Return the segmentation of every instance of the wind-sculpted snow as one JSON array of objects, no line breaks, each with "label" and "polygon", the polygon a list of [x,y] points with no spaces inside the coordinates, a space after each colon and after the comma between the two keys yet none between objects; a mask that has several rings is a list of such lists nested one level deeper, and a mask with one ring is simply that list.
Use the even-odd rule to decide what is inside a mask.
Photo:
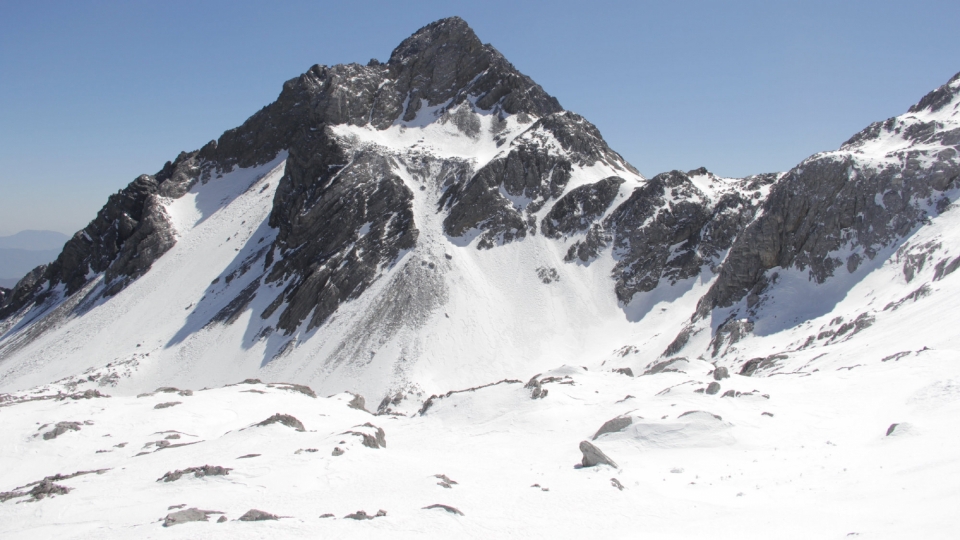
[{"label": "wind-sculpted snow", "polygon": [[[631,361],[621,357],[583,367],[561,366],[533,377],[550,393],[536,400],[518,380],[447,393],[424,413],[375,415],[351,406],[357,396],[346,393],[321,398],[254,381],[201,390],[162,388],[139,397],[116,395],[106,400],[57,400],[54,396],[100,388],[98,378],[79,377],[0,397],[8,406],[0,458],[17,466],[0,469],[0,536],[27,539],[54,528],[60,538],[198,537],[229,538],[348,536],[379,538],[467,537],[601,534],[615,536],[689,537],[715,527],[751,537],[775,536],[788,529],[807,537],[940,535],[951,530],[956,493],[950,480],[960,471],[954,434],[960,417],[960,376],[950,358],[956,354],[956,338],[945,336],[926,352],[893,355],[897,340],[875,340],[875,349],[852,357],[841,343],[827,356],[806,354],[782,361],[791,375],[758,378],[735,374],[717,379],[713,364],[694,359],[639,377],[626,377],[612,369]],[[37,435],[49,431],[59,421],[81,428],[47,440]],[[181,406],[156,410],[155,406],[179,391]]]}]

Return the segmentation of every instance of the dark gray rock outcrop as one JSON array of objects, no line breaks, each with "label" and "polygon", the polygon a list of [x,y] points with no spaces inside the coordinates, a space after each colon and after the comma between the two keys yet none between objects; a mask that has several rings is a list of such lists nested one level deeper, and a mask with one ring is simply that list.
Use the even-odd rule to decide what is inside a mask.
[{"label": "dark gray rock outcrop", "polygon": [[445,511],[456,515],[463,516],[464,514],[458,509],[454,507],[448,505],[440,504],[433,504],[422,508],[425,509],[441,509]]},{"label": "dark gray rock outcrop", "polygon": [[581,463],[582,467],[590,467],[605,464],[615,468],[617,467],[616,463],[602,452],[599,448],[587,441],[581,441],[579,447],[583,455]]},{"label": "dark gray rock outcrop", "polygon": [[606,211],[618,193],[620,185],[625,181],[621,178],[614,176],[599,181],[595,183],[574,188],[557,201],[542,221],[541,229],[544,235],[550,238],[559,238],[563,235],[568,235],[586,230]]},{"label": "dark gray rock outcrop", "polygon": [[267,512],[255,509],[250,509],[239,518],[240,521],[258,521],[277,520],[281,517]]},{"label": "dark gray rock outcrop", "polygon": [[[924,122],[909,114],[873,124],[849,140],[837,151],[814,155],[791,170],[771,190],[759,218],[748,226],[734,244],[720,269],[718,279],[698,305],[697,318],[705,317],[714,307],[728,307],[742,299],[764,280],[765,272],[777,267],[805,270],[814,282],[822,283],[839,271],[854,272],[863,260],[872,260],[881,249],[902,239],[936,212],[942,211],[949,204],[944,193],[956,185],[960,172],[960,133],[935,122]],[[935,111],[956,97],[958,90],[949,83],[925,96],[910,112]],[[886,153],[879,163],[872,154],[878,151],[870,145],[883,138],[899,139],[906,147]],[[852,252],[842,260],[834,254],[845,246]],[[950,81],[957,82],[959,74]]]},{"label": "dark gray rock outcrop", "polygon": [[[757,208],[753,201],[738,190],[729,190],[713,200],[693,183],[688,174],[678,171],[658,175],[639,187],[603,221],[596,233],[571,247],[567,259],[576,257],[585,262],[608,242],[600,231],[606,232],[619,256],[613,274],[617,296],[625,304],[637,293],[652,291],[663,278],[672,284],[699,275],[703,266],[716,267],[720,257],[752,218]],[[768,176],[747,178],[741,182],[747,190],[753,184],[771,183],[775,177]],[[591,241],[600,245],[583,247]]]},{"label": "dark gray rock outcrop", "polygon": [[223,514],[223,512],[217,511],[203,510],[195,508],[189,508],[170,513],[163,519],[163,527],[169,527],[175,525],[191,522],[200,521],[208,521],[210,515]]},{"label": "dark gray rock outcrop", "polygon": [[293,428],[297,431],[303,432],[305,429],[302,423],[292,415],[277,413],[265,420],[253,425],[260,427],[278,423],[285,426]]},{"label": "dark gray rock outcrop", "polygon": [[608,433],[619,432],[627,428],[633,423],[633,419],[629,416],[620,416],[607,421],[601,426],[592,438],[592,440],[595,440],[602,435]]},{"label": "dark gray rock outcrop", "polygon": [[223,476],[228,475],[232,468],[228,468],[219,466],[204,465],[199,467],[192,467],[182,470],[177,470],[166,473],[156,481],[160,482],[172,482],[178,480],[184,475],[192,473],[196,478],[202,478],[206,476]]},{"label": "dark gray rock outcrop", "polygon": [[42,434],[42,438],[45,440],[51,440],[70,431],[80,431],[81,422],[58,422],[53,429]]},{"label": "dark gray rock outcrop", "polygon": [[[475,228],[481,231],[478,248],[487,249],[535,234],[537,229],[535,214],[550,200],[558,199],[563,193],[574,166],[589,166],[601,161],[623,171],[637,172],[621,156],[608,147],[596,127],[578,115],[565,111],[541,118],[513,140],[508,153],[489,162],[467,180],[455,183],[446,190],[440,201],[440,206],[449,210],[443,224],[445,233],[458,238]],[[618,181],[607,179],[574,194],[550,219],[549,232],[554,238],[564,233],[582,230],[608,206],[616,194]],[[563,152],[559,153],[551,146],[554,140],[560,143]]]}]

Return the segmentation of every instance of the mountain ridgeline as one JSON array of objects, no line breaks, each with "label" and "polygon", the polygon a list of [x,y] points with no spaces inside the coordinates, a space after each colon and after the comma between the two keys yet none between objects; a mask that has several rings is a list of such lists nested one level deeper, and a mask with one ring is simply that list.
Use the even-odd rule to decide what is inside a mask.
[{"label": "mountain ridgeline", "polygon": [[[493,259],[510,256],[517,274],[536,274],[545,286],[570,287],[596,272],[621,316],[642,327],[655,299],[677,298],[699,282],[709,285],[653,356],[730,356],[731,365],[748,360],[731,347],[774,312],[763,309],[784,271],[806,272],[813,288],[843,274],[853,275],[898,249],[908,273],[929,264],[950,265],[936,247],[910,247],[908,240],[924,223],[953,207],[960,175],[959,75],[925,97],[905,115],[871,125],[835,151],[814,155],[785,173],[761,174],[740,179],[720,178],[705,169],[666,172],[647,179],[606,144],[595,125],[567,110],[491,46],[483,44],[464,21],[455,17],[428,24],[398,46],[386,62],[313,67],[283,85],[278,99],[198,151],[183,152],[154,175],[142,175],[110,198],[91,223],[74,235],[54,262],[30,271],[12,290],[0,289],[0,366],[11,385],[21,376],[20,360],[42,354],[45,337],[112,304],[191,234],[176,218],[180,202],[248,170],[264,170],[223,205],[273,190],[266,217],[228,267],[186,307],[188,318],[175,336],[163,336],[163,351],[248,317],[237,351],[258,350],[259,370],[290,361],[286,375],[316,381],[342,369],[340,384],[378,372],[374,391],[384,393],[425,384],[412,375],[418,356],[430,355],[423,336],[433,319],[450,319],[458,284],[493,275]],[[267,168],[281,162],[280,180],[266,183]],[[179,287],[174,281],[150,287]],[[293,350],[307,351],[295,362]]]}]

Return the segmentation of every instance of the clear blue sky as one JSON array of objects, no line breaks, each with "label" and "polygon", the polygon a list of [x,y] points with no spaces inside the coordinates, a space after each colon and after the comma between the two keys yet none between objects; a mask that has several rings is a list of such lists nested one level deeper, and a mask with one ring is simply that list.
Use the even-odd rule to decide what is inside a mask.
[{"label": "clear blue sky", "polygon": [[72,233],[92,219],[108,195],[143,173],[153,173],[180,151],[199,148],[276,98],[283,82],[314,65],[386,60],[394,47],[416,29],[438,18],[460,14],[477,33],[570,109],[595,122],[609,143],[648,176],[667,170],[705,166],[721,175],[735,176],[787,169],[814,152],[834,148],[871,122],[896,115],[960,70],[960,1],[649,2],[538,2],[477,0],[473,2],[374,2],[114,1],[60,2],[0,0],[0,236],[24,229],[49,229]]}]

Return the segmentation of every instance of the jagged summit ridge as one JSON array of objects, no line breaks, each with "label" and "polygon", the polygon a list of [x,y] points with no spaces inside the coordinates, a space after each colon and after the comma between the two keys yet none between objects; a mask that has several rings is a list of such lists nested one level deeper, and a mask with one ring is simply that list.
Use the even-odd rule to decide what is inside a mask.
[{"label": "jagged summit ridge", "polygon": [[[419,396],[516,376],[518,366],[532,371],[607,355],[612,346],[672,361],[677,355],[715,359],[736,371],[763,336],[790,330],[830,311],[807,300],[861,278],[951,206],[956,196],[956,79],[927,96],[908,114],[873,125],[838,150],[815,155],[788,172],[722,179],[705,169],[666,172],[647,179],[608,145],[594,125],[561,105],[454,17],[426,25],[397,47],[387,62],[314,67],[285,83],[277,100],[200,150],[181,154],[155,175],[144,175],[110,200],[93,223],[73,237],[56,263],[33,271],[0,301],[0,384],[17,385],[125,360],[144,350],[129,386],[228,383],[236,375],[311,383],[326,392],[351,390],[375,400],[400,394]],[[884,314],[863,311],[853,318],[858,332]],[[953,265],[942,252],[935,261],[942,278]],[[783,291],[805,291],[786,309]],[[910,276],[925,275],[923,262],[914,262]]]}]

